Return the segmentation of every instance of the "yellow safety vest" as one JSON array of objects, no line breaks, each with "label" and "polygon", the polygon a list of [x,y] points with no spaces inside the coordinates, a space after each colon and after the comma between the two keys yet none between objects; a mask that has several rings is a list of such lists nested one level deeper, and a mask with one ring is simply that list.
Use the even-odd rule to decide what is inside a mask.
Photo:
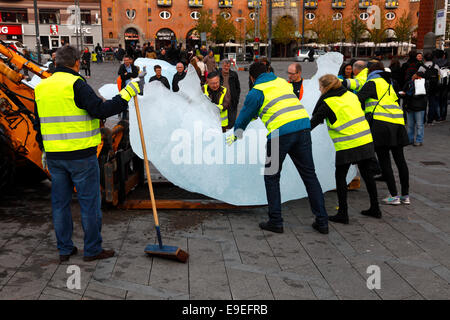
[{"label": "yellow safety vest", "polygon": [[369,69],[365,68],[352,79],[346,79],[342,80],[347,82],[347,89],[352,90],[356,92],[358,92],[363,86],[366,83],[368,75],[368,70]]},{"label": "yellow safety vest", "polygon": [[306,110],[292,90],[292,85],[285,80],[277,77],[276,79],[263,83],[257,84],[252,88],[262,91],[264,95],[264,102],[260,109],[258,114],[268,131],[268,135],[275,130],[288,123],[297,120],[305,118],[310,118]]},{"label": "yellow safety vest", "polygon": [[380,100],[378,104],[378,100],[370,98],[365,101],[365,113],[372,113],[375,108],[375,111],[373,117],[374,120],[378,120],[392,123],[397,124],[405,125],[404,118],[403,110],[398,103],[398,98],[393,88],[387,81],[380,77],[381,78],[377,78],[369,80],[374,82],[376,86],[377,96]]},{"label": "yellow safety vest", "polygon": [[[228,125],[228,110],[223,108],[223,102],[227,91],[226,87],[221,86],[221,87],[223,90],[221,97],[220,95],[219,103],[215,105],[219,108],[220,112],[221,126],[223,127],[227,127]],[[204,86],[204,94],[209,98],[208,86],[206,83]]]},{"label": "yellow safety vest", "polygon": [[326,120],[330,137],[334,144],[336,151],[351,149],[357,147],[370,143],[373,141],[369,125],[366,119],[357,96],[350,91],[346,91],[346,93],[341,96],[335,96],[324,99],[326,103],[334,113],[337,119],[333,124],[330,123],[328,117]]},{"label": "yellow safety vest", "polygon": [[35,88],[35,98],[39,117],[44,147],[46,152],[65,152],[85,149],[97,146],[101,141],[101,136],[99,124],[99,120],[91,117],[86,110],[78,108],[75,103],[73,86],[76,81],[83,78],[64,72],[56,72],[50,77],[41,81]]}]

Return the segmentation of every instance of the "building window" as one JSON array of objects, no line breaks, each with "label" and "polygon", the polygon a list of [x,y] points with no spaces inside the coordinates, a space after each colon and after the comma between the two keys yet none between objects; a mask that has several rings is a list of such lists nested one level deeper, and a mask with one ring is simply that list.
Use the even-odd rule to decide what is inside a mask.
[{"label": "building window", "polygon": [[307,0],[303,3],[305,3],[305,8],[310,9],[316,9],[318,4],[318,1],[316,0]]},{"label": "building window", "polygon": [[50,10],[44,9],[46,10],[39,10],[39,20],[41,24],[60,24],[60,14],[59,10]]},{"label": "building window", "polygon": [[84,44],[88,45],[92,45],[94,44],[93,37],[94,36],[84,36],[83,41],[84,39]]},{"label": "building window", "polygon": [[[259,1],[259,7],[262,7],[262,1],[248,0],[248,8],[255,8],[258,4]],[[274,7],[276,3],[279,3],[279,1],[273,1],[273,5]]]},{"label": "building window", "polygon": [[112,21],[112,9],[113,8],[109,7],[107,9],[108,16],[108,20],[111,21]]},{"label": "building window", "polygon": [[393,9],[398,8],[399,4],[398,0],[386,0],[385,3],[385,8],[389,9]]},{"label": "building window", "polygon": [[387,12],[385,16],[387,20],[394,20],[396,16],[394,12]]},{"label": "building window", "polygon": [[341,20],[342,18],[342,13],[338,12],[333,15],[333,20]]},{"label": "building window", "polygon": [[91,25],[91,12],[88,10],[81,10],[80,14],[81,20],[81,24],[87,25]]},{"label": "building window", "polygon": [[249,12],[249,16],[251,20],[255,20],[255,14],[256,16],[255,12],[251,12],[250,14]]},{"label": "building window", "polygon": [[233,0],[219,0],[219,8],[231,8],[233,5]]},{"label": "building window", "polygon": [[0,12],[1,22],[23,23],[28,23],[28,17],[27,12],[26,10],[6,9],[2,9]]},{"label": "building window", "polygon": [[311,21],[315,19],[315,14],[313,13],[307,13],[306,15],[306,19],[308,20],[312,20]]},{"label": "building window", "polygon": [[172,0],[158,0],[157,2],[158,6],[171,6],[172,4]]},{"label": "building window", "polygon": [[165,20],[170,19],[171,15],[171,13],[167,11],[162,11],[162,13],[161,11],[159,15],[160,17],[160,18]]},{"label": "building window", "polygon": [[231,14],[228,12],[221,12],[220,15],[226,20],[230,19],[231,18]]},{"label": "building window", "polygon": [[194,12],[191,12],[190,17],[195,20],[198,20],[199,19],[201,15],[200,12],[196,11],[192,11]]},{"label": "building window", "polygon": [[367,8],[372,5],[372,0],[359,0],[359,8]]},{"label": "building window", "polygon": [[109,38],[112,39],[113,37],[113,33],[111,32],[109,32]]},{"label": "building window", "polygon": [[285,1],[274,1],[273,3],[273,7],[276,8],[280,8],[285,7]]},{"label": "building window", "polygon": [[367,20],[369,18],[369,14],[366,12],[364,12],[360,14],[359,17],[361,20]]},{"label": "building window", "polygon": [[203,5],[203,0],[189,0],[189,2],[188,3],[190,7],[202,7]]},{"label": "building window", "polygon": [[346,1],[344,0],[332,0],[332,8],[338,9],[342,9],[345,8],[346,4]]}]

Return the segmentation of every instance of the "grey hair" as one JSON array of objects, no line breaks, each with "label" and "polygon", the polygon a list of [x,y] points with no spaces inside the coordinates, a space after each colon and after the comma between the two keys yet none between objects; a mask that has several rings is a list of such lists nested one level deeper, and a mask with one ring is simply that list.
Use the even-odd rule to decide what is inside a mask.
[{"label": "grey hair", "polygon": [[73,46],[64,46],[60,48],[56,51],[55,64],[57,65],[55,66],[73,67],[78,59],[79,61],[80,59],[80,54],[78,50]]},{"label": "grey hair", "polygon": [[366,63],[364,61],[360,60],[359,60],[355,62],[354,61],[353,68],[354,68],[360,71],[364,69],[366,67]]},{"label": "grey hair", "polygon": [[231,64],[231,61],[228,59],[224,59],[221,61],[221,65],[226,64]]}]

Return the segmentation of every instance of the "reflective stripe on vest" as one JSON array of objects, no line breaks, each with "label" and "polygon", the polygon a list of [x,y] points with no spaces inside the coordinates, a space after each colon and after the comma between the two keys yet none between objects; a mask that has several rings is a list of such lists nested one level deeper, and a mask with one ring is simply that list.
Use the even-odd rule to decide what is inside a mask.
[{"label": "reflective stripe on vest", "polygon": [[377,78],[369,80],[374,82],[376,87],[377,97],[383,98],[378,104],[378,100],[370,98],[365,101],[365,113],[371,113],[375,110],[373,117],[374,121],[375,120],[383,121],[391,123],[405,125],[403,111],[397,102],[398,98],[393,88],[387,81],[380,77],[381,78]]},{"label": "reflective stripe on vest", "polygon": [[351,149],[370,143],[373,141],[369,125],[365,117],[359,101],[356,95],[349,91],[346,91],[342,96],[334,96],[324,99],[324,101],[334,113],[336,117],[336,120],[332,125],[327,118],[328,132],[334,144],[336,151]]},{"label": "reflective stripe on vest", "polygon": [[[216,105],[220,111],[220,115],[221,125],[223,127],[227,127],[228,125],[228,110],[223,108],[223,102],[227,91],[226,87],[223,87],[222,85],[223,90],[222,94],[219,100],[219,103],[217,104]],[[208,86],[206,83],[204,86],[204,94],[209,98]]]},{"label": "reflective stripe on vest", "polygon": [[264,96],[264,101],[260,109],[258,114],[268,131],[268,135],[273,131],[290,122],[301,119],[308,118],[309,120],[309,115],[292,90],[292,85],[285,80],[277,77],[276,79],[263,83],[257,84],[252,88],[262,91]]},{"label": "reflective stripe on vest", "polygon": [[45,152],[66,152],[86,149],[92,147],[96,147],[101,141],[101,137],[99,120],[93,118],[84,110],[77,107],[74,100],[74,95],[73,84],[82,77],[63,72],[56,72],[50,77],[41,81],[35,88],[35,97]]},{"label": "reflective stripe on vest", "polygon": [[363,87],[367,80],[368,74],[368,70],[369,69],[365,68],[352,79],[345,79],[346,82],[347,80],[347,88],[351,90],[353,90],[357,92]]}]

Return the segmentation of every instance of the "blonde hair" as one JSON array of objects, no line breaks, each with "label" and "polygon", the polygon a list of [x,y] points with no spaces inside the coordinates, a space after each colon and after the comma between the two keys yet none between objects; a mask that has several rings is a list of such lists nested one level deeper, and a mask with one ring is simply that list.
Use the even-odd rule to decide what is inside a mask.
[{"label": "blonde hair", "polygon": [[334,75],[330,74],[327,74],[319,78],[319,85],[324,89],[325,93],[331,90],[333,90],[337,89],[342,86],[342,84],[340,80]]}]

